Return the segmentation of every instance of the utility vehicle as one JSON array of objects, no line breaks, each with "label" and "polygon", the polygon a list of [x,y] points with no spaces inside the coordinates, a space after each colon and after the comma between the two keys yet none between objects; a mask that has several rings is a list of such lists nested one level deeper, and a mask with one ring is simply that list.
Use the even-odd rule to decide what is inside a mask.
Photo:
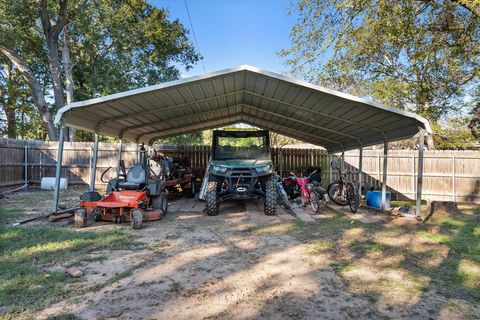
[{"label": "utility vehicle", "polygon": [[264,214],[269,215],[276,215],[276,192],[273,171],[273,165],[271,160],[269,140],[269,130],[253,130],[213,130],[211,160],[206,174],[204,198],[206,202],[206,214],[213,216],[218,214],[220,202],[232,199],[255,199],[264,201]]}]

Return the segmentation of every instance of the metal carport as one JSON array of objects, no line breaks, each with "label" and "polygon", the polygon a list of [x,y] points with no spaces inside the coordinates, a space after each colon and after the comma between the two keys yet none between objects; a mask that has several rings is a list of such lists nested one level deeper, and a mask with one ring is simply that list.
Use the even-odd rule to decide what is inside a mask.
[{"label": "metal carport", "polygon": [[[409,138],[420,132],[417,199],[417,215],[420,211],[424,134],[432,132],[427,120],[413,113],[389,107],[354,96],[314,85],[288,77],[249,66],[241,66],[202,75],[70,104],[60,109],[55,118],[56,124],[94,132],[96,137],[93,163],[95,167],[98,135],[106,135],[129,141],[151,144],[158,138],[171,136],[239,123],[244,123],[266,129],[326,148],[329,154],[360,148],[360,160],[359,171],[362,171],[362,148],[384,143],[384,167],[382,189],[382,203],[385,204],[388,142]],[[58,203],[59,182],[63,145],[63,130],[60,130],[54,205],[56,211]],[[91,178],[91,189],[94,184],[94,177]]]}]

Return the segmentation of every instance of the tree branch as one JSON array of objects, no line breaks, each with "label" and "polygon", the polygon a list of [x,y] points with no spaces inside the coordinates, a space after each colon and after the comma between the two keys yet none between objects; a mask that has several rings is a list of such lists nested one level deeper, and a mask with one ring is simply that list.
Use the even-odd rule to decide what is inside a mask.
[{"label": "tree branch", "polygon": [[461,7],[462,7],[471,13],[478,17],[480,17],[480,6],[473,4],[469,4],[464,1],[458,0],[451,0],[451,2]]}]

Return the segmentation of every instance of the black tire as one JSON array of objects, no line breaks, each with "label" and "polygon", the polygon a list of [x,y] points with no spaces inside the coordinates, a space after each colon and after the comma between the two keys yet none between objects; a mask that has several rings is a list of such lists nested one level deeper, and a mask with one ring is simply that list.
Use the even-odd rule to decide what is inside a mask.
[{"label": "black tire", "polygon": [[277,201],[277,196],[276,191],[275,184],[273,180],[267,180],[265,183],[265,196],[264,211],[265,215],[271,216],[276,214],[277,204],[276,199]]},{"label": "black tire", "polygon": [[217,182],[215,181],[210,181],[208,183],[205,195],[206,207],[206,211],[207,215],[211,216],[215,216],[218,215],[219,209],[219,204],[217,200]]},{"label": "black tire", "polygon": [[347,196],[348,202],[350,209],[352,213],[356,213],[358,211],[359,203],[358,196],[354,186],[353,183],[349,182],[346,184]]},{"label": "black tire", "polygon": [[281,195],[278,195],[280,205],[288,209],[290,209],[290,203],[288,197],[288,195],[284,194],[286,195],[279,194]]},{"label": "black tire", "polygon": [[92,217],[93,221],[97,222],[101,220],[101,210],[99,208],[95,208],[92,213]]},{"label": "black tire", "polygon": [[164,216],[167,214],[168,208],[168,203],[166,194],[163,190],[163,193],[162,191],[159,197],[160,199],[160,210]]},{"label": "black tire", "polygon": [[138,209],[133,209],[131,212],[131,225],[132,229],[139,229],[142,227],[143,223],[143,214],[142,210]]},{"label": "black tire", "polygon": [[185,188],[184,193],[187,198],[193,198],[195,197],[196,187],[196,178],[192,178],[191,183],[191,188],[186,189]]},{"label": "black tire", "polygon": [[74,217],[74,224],[75,228],[84,228],[86,225],[87,216],[87,212],[85,208],[79,208],[75,210]]},{"label": "black tire", "polygon": [[333,182],[329,184],[327,188],[327,193],[329,197],[330,200],[336,204],[343,206],[347,205],[348,203],[348,201],[346,197],[343,197],[343,199],[338,198],[337,194],[338,194],[340,186],[340,183],[338,182]]}]

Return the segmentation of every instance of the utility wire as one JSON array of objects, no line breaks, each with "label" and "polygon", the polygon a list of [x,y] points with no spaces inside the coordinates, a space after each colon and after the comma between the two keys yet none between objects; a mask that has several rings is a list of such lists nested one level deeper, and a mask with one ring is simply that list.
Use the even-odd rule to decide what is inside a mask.
[{"label": "utility wire", "polygon": [[[192,32],[192,33],[197,50],[200,54],[200,50],[198,44],[198,43],[193,26],[189,10],[187,2],[187,0],[184,0],[185,5],[189,21]],[[200,59],[204,73],[206,73],[205,65],[204,64],[203,59]]]}]

